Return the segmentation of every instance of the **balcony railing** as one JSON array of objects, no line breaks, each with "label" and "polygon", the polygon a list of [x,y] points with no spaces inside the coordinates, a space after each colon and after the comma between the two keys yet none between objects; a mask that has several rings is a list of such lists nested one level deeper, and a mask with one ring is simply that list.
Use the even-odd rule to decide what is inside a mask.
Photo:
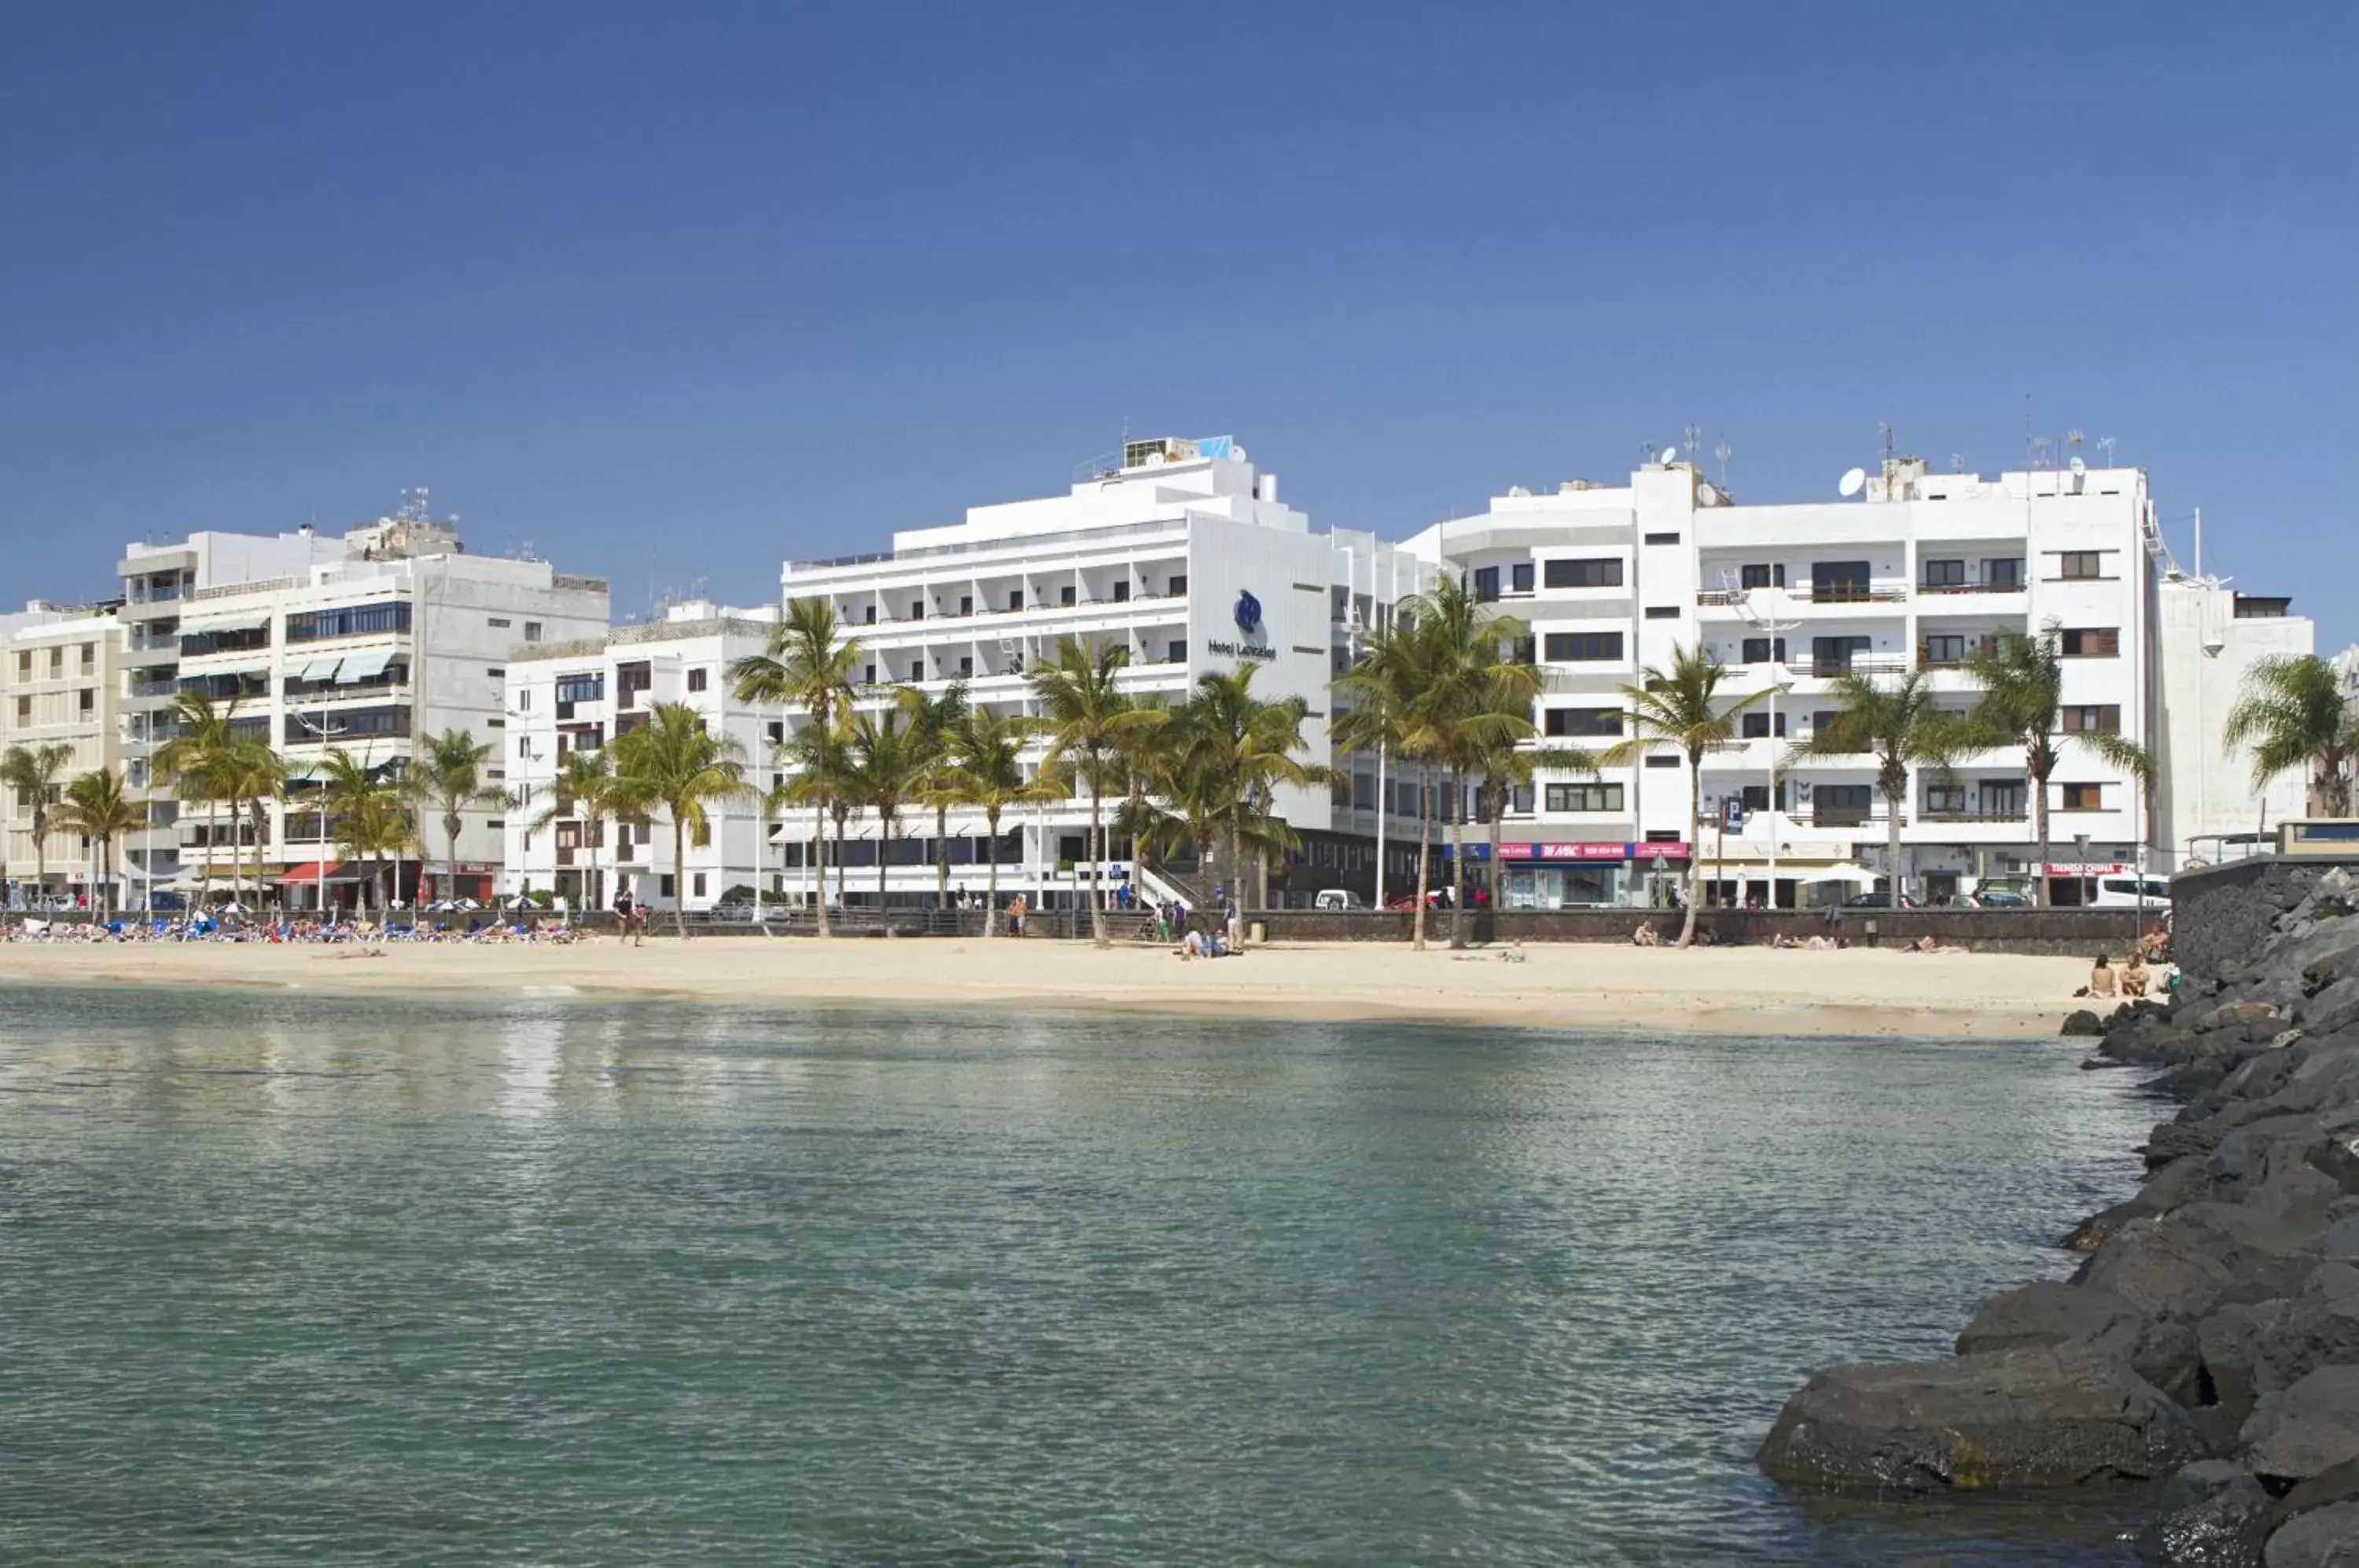
[{"label": "balcony railing", "polygon": [[[1840,828],[1875,827],[1884,830],[1891,825],[1891,815],[1880,808],[1824,807],[1813,805],[1806,813],[1801,813],[1812,826]],[[1905,812],[1900,819],[1900,825],[1905,828],[1909,824]]]},{"label": "balcony railing", "polygon": [[2027,820],[2027,811],[2026,808],[2018,806],[2015,808],[1940,810],[1928,808],[1919,812],[1919,821],[1930,823],[2018,823]]},{"label": "balcony railing", "polygon": [[129,684],[128,694],[132,699],[175,696],[179,690],[179,682],[174,678],[154,681],[136,681]]},{"label": "balcony railing", "polygon": [[2021,581],[2010,582],[1954,583],[1947,584],[1924,583],[1919,585],[1919,593],[1928,595],[1970,594],[1999,593],[2024,593],[2027,585]]},{"label": "balcony railing", "polygon": [[1793,596],[1800,601],[1821,604],[1903,603],[1908,596],[1908,588],[1897,585],[1876,586],[1864,583],[1803,583],[1790,590]]}]

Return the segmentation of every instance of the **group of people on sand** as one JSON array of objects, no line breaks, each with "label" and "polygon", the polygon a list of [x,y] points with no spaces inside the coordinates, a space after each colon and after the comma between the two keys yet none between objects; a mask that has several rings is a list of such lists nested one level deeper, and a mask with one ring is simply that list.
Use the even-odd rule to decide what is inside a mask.
[{"label": "group of people on sand", "polygon": [[2112,966],[2109,954],[2100,953],[2095,957],[2088,985],[2075,994],[2093,998],[2119,996],[2125,999],[2135,999],[2146,996],[2153,984],[2153,974],[2145,962],[2141,948],[2133,947],[2118,968]]}]

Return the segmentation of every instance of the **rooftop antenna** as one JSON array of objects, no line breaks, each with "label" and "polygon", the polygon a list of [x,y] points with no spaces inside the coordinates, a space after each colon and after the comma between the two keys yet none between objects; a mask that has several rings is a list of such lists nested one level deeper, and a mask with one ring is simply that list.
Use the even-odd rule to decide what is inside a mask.
[{"label": "rooftop antenna", "polygon": [[2095,443],[2102,454],[2104,465],[2108,468],[2113,467],[2113,453],[2116,443],[2115,439],[2109,436],[2098,438]]},{"label": "rooftop antenna", "polygon": [[1963,474],[1966,469],[1966,461],[1962,453],[1952,452],[1949,458],[1951,470],[1953,474]]},{"label": "rooftop antenna", "polygon": [[1885,461],[1888,463],[1892,459],[1895,450],[1895,430],[1891,421],[1879,421],[1878,428],[1882,447],[1882,454]]},{"label": "rooftop antenna", "polygon": [[1684,445],[1689,462],[1693,463],[1702,431],[1700,427],[1690,422],[1683,429]]},{"label": "rooftop antenna", "polygon": [[1719,466],[1720,487],[1724,494],[1728,490],[1727,467],[1734,450],[1724,437],[1716,443],[1714,452]]}]

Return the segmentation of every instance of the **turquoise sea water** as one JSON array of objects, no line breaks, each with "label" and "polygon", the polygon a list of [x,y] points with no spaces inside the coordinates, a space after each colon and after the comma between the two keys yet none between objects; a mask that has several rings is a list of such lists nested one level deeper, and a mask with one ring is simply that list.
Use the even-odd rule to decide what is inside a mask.
[{"label": "turquoise sea water", "polygon": [[2049,1508],[1799,1506],[1756,1475],[1750,1454],[1787,1392],[1821,1363],[1939,1354],[1984,1292],[2065,1265],[2043,1243],[2129,1187],[2152,1104],[2059,1045],[1668,1039],[1433,1027],[794,1011],[549,999],[463,1005],[20,987],[0,991],[0,1563],[1123,1564],[2116,1563],[2115,1520]]}]

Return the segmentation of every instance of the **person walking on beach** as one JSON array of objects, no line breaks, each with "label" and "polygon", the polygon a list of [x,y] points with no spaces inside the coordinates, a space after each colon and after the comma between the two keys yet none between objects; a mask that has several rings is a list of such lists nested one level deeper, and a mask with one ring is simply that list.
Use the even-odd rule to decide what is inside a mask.
[{"label": "person walking on beach", "polygon": [[1024,921],[1027,909],[1027,899],[1019,893],[1011,899],[1006,909],[1009,935],[1020,938],[1024,933]]}]

